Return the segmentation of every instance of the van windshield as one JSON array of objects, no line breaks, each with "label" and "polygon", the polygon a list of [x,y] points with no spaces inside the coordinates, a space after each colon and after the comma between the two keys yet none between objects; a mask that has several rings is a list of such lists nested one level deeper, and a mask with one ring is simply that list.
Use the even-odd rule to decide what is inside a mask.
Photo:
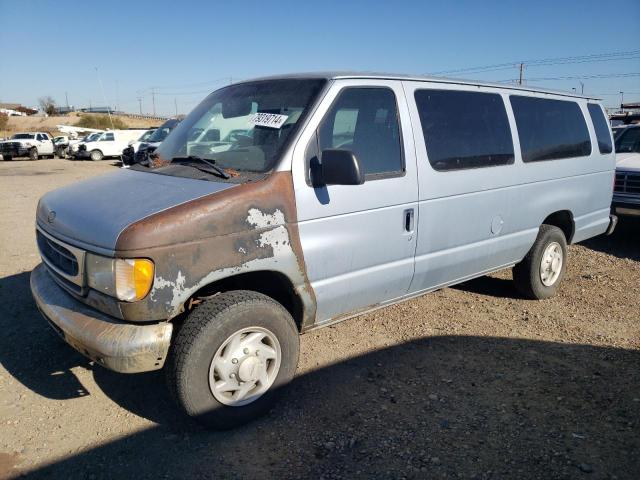
[{"label": "van windshield", "polygon": [[183,160],[187,157],[195,157],[214,162],[217,167],[240,172],[266,173],[275,166],[281,153],[300,125],[303,118],[325,84],[324,79],[283,79],[242,83],[226,87],[212,93],[187,116],[169,135],[158,148],[156,159],[149,164],[151,169],[166,168],[170,162]]},{"label": "van windshield", "polygon": [[615,143],[615,151],[618,153],[640,153],[640,128],[627,128],[620,133],[616,138]]}]

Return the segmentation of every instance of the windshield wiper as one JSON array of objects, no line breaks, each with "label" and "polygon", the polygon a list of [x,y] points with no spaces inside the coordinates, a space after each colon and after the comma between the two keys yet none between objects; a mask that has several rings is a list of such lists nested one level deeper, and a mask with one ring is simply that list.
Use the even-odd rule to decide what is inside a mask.
[{"label": "windshield wiper", "polygon": [[215,160],[208,160],[194,155],[190,155],[185,157],[172,157],[171,162],[181,163],[184,162],[200,162],[205,164],[209,166],[212,170],[205,168],[201,168],[194,165],[190,165],[190,166],[206,173],[211,173],[219,176],[225,179],[229,179],[230,177],[227,173],[215,164]]}]

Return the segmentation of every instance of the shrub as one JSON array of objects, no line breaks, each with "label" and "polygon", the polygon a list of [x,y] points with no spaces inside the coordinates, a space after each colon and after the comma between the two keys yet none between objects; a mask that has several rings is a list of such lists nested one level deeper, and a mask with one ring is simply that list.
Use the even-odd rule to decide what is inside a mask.
[{"label": "shrub", "polygon": [[6,128],[8,121],[9,116],[3,113],[0,113],[0,130],[2,130],[6,129]]},{"label": "shrub", "polygon": [[79,121],[74,125],[78,127],[100,129],[104,130],[109,129],[125,129],[129,127],[122,119],[112,116],[110,120],[108,115],[90,114],[81,115]]}]

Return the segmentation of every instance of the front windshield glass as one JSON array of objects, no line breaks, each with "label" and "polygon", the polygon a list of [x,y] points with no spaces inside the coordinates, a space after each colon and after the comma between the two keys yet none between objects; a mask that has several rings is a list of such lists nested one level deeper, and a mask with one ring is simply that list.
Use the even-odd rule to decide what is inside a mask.
[{"label": "front windshield glass", "polygon": [[36,135],[32,134],[20,133],[19,134],[15,134],[12,138],[13,139],[34,139]]},{"label": "front windshield glass", "polygon": [[270,171],[275,165],[282,150],[323,87],[325,80],[317,79],[284,79],[242,83],[229,86],[212,93],[186,117],[157,149],[158,160],[153,164],[160,167],[173,160],[188,157],[198,157],[211,161],[221,168],[240,172],[244,171],[262,173]]},{"label": "front windshield glass", "polygon": [[615,151],[618,153],[640,153],[640,127],[638,128],[628,128],[624,130],[616,137],[615,144]]},{"label": "front windshield glass", "polygon": [[173,119],[167,121],[158,128],[153,133],[148,139],[147,141],[151,143],[159,143],[165,140],[165,139],[174,128],[179,124],[179,120]]},{"label": "front windshield glass", "polygon": [[147,140],[155,131],[156,130],[149,130],[147,131],[141,135],[141,136],[138,140],[138,141],[142,142]]}]

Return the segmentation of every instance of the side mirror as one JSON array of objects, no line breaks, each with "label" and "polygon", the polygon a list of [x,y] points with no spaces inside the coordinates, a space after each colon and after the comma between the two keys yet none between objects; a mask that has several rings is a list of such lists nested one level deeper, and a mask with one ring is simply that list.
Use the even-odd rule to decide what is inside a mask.
[{"label": "side mirror", "polygon": [[327,149],[322,151],[321,163],[322,183],[326,185],[360,185],[364,183],[364,175],[358,160],[352,151],[336,149]]}]

